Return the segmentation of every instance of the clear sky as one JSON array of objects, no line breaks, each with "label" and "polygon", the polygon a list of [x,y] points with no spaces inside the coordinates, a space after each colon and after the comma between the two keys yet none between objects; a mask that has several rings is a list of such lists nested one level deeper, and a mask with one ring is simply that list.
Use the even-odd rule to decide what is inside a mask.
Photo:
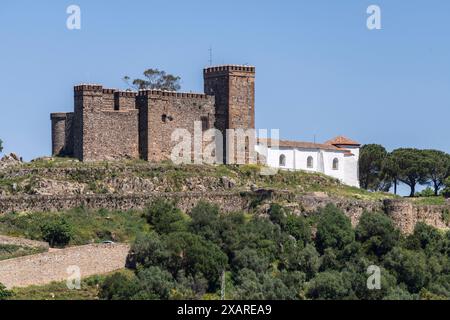
[{"label": "clear sky", "polygon": [[[399,147],[435,148],[450,152],[449,126],[450,112],[450,1],[444,0],[340,0],[295,0],[287,1],[239,0],[216,1],[196,0],[147,1],[129,0],[15,1],[2,0],[0,10],[0,137],[4,141],[5,152],[16,152],[27,160],[51,153],[50,112],[73,110],[73,85],[84,82],[99,83],[107,87],[124,88],[123,75],[138,76],[145,68],[156,67],[181,76],[183,91],[203,91],[202,68],[208,65],[210,45],[213,49],[213,64],[251,64],[257,67],[256,119],[258,128],[280,128],[282,138],[312,141],[316,135],[319,142],[341,134],[364,143],[381,143],[390,150]],[[380,5],[382,15],[382,30],[367,30],[367,7],[372,4]],[[66,29],[67,6],[75,4],[81,7],[81,30]]]}]

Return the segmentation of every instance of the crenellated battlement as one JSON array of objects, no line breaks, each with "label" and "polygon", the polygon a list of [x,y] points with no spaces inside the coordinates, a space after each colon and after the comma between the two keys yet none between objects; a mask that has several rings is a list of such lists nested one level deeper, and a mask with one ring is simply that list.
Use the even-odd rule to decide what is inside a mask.
[{"label": "crenellated battlement", "polygon": [[103,88],[103,94],[114,94],[116,91],[116,89],[107,88]]},{"label": "crenellated battlement", "polygon": [[253,66],[237,65],[219,65],[221,66],[216,66],[208,67],[204,69],[204,75],[211,74],[225,72],[242,72],[255,73],[257,69]]},{"label": "crenellated battlement", "polygon": [[133,91],[115,91],[114,94],[120,97],[125,97],[132,98],[137,96],[137,92]]},{"label": "crenellated battlement", "polygon": [[152,96],[159,97],[167,97],[182,98],[207,99],[213,97],[208,95],[200,93],[186,93],[170,91],[158,90],[140,90],[138,94],[139,97],[148,97]]},{"label": "crenellated battlement", "polygon": [[103,87],[102,85],[94,84],[82,84],[74,86],[74,90],[75,92],[88,91],[103,91]]}]

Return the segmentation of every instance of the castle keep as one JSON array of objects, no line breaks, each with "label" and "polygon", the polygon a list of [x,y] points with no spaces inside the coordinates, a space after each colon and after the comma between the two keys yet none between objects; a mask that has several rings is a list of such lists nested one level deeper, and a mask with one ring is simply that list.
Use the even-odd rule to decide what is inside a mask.
[{"label": "castle keep", "polygon": [[148,161],[160,161],[170,159],[171,152],[176,143],[171,141],[172,132],[176,129],[187,129],[193,136],[194,122],[200,122],[203,130],[217,127],[225,135],[226,129],[255,129],[255,68],[247,66],[226,65],[204,69],[204,94],[171,92],[156,90],[143,90],[138,92],[122,91],[104,88],[99,85],[79,85],[74,88],[74,113],[51,113],[52,129],[52,151],[54,155],[72,156],[82,161],[91,161],[129,159],[141,158]]}]

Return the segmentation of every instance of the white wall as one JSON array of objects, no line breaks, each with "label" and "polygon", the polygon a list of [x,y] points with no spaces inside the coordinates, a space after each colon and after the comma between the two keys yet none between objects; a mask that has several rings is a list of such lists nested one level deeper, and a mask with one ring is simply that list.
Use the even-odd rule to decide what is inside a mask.
[{"label": "white wall", "polygon": [[[280,148],[269,148],[267,153],[267,165],[271,167],[289,170],[302,170],[312,172],[321,172],[327,175],[335,178],[348,185],[359,187],[358,161],[359,159],[359,148],[351,148],[351,150],[354,155],[345,155],[345,152],[341,151],[336,151],[313,149],[303,149],[278,147]],[[313,168],[307,168],[307,160],[309,156],[313,157]],[[285,166],[280,166],[280,156],[282,155],[286,156],[286,162]],[[337,171],[333,169],[333,160],[338,158],[339,164]],[[262,150],[261,146],[257,146],[257,150]]]}]

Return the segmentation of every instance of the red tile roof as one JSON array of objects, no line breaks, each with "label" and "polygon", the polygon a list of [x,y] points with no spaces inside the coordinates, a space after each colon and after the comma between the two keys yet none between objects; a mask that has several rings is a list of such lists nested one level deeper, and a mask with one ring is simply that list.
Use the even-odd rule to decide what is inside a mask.
[{"label": "red tile roof", "polygon": [[326,142],[325,143],[325,144],[337,146],[337,145],[348,146],[360,146],[360,143],[343,136],[338,136]]}]

